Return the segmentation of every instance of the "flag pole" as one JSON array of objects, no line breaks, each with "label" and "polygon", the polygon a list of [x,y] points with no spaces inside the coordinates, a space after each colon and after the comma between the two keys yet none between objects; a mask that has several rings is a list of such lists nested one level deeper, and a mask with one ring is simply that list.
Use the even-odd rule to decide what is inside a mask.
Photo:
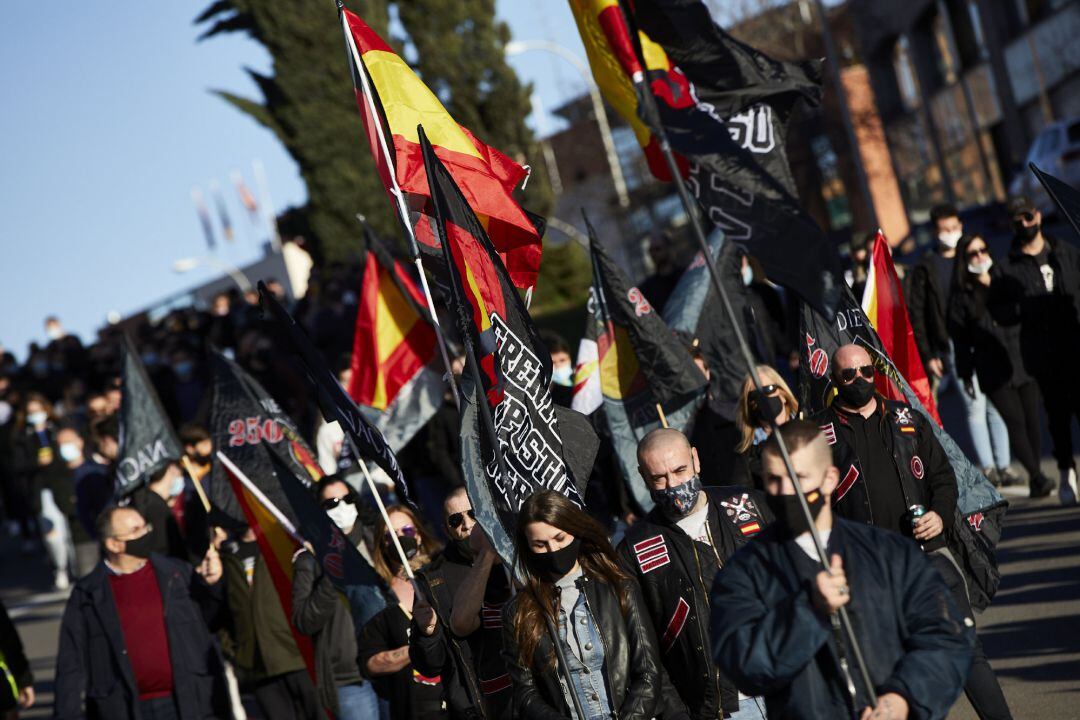
[{"label": "flag pole", "polygon": [[240,482],[255,498],[281,525],[292,538],[302,545],[305,543],[304,539],[300,536],[292,523],[254,483],[220,450],[216,455],[228,472]]},{"label": "flag pole", "polygon": [[[657,140],[681,202],[690,220],[694,236],[700,248],[711,279],[736,339],[756,392],[762,392],[762,385],[756,369],[756,364],[720,276],[720,272],[710,251],[697,206],[692,200],[682,177],[666,132],[660,120],[659,109],[644,71],[647,66],[642,55],[636,24],[632,20],[632,11],[625,7],[625,0],[619,0],[619,7],[631,36],[636,55],[642,69],[636,71],[632,78],[637,97],[641,100],[645,120]],[[817,551],[819,563],[826,572],[831,574],[825,547],[818,532],[785,443],[774,417],[770,418],[769,423],[787,472],[791,479]],[[845,607],[841,606],[834,618],[833,623],[838,622],[846,636],[860,675],[873,707],[877,707],[877,694]],[[845,666],[844,671],[853,705],[856,698],[856,687]]]},{"label": "flag pole", "polygon": [[362,85],[362,94],[378,139],[378,151],[382,154],[387,167],[392,170],[387,174],[391,186],[388,190],[393,197],[393,203],[419,274],[421,284],[436,334],[441,355],[446,371],[446,379],[450,387],[455,406],[460,410],[460,402],[446,343],[423,266],[422,257],[411,222],[404,195],[393,173],[394,164],[389,149],[378,111],[374,104],[371,85],[344,13],[344,4],[342,0],[338,0],[337,3],[348,50]]},{"label": "flag pole", "polygon": [[345,436],[348,441],[353,455],[358,461],[367,484],[387,529],[389,535],[401,562],[409,581],[415,585],[415,578],[407,557],[393,528],[387,510],[376,485],[367,467],[366,462],[359,452],[350,435],[347,432]]},{"label": "flag pole", "polygon": [[192,481],[193,485],[200,500],[206,512],[209,513],[212,508],[199,479],[195,472],[193,465],[188,457],[185,455],[181,457],[181,463],[184,467]]}]

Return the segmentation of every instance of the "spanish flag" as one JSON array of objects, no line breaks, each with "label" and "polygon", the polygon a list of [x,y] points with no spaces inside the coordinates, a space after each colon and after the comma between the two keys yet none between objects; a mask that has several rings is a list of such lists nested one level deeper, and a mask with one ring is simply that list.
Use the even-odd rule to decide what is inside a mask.
[{"label": "spanish flag", "polygon": [[[877,333],[885,352],[933,419],[941,426],[941,422],[925,370],[918,352],[901,287],[892,259],[891,251],[883,234],[879,229],[875,239],[867,280],[862,300],[862,310]],[[889,399],[904,400],[904,396],[888,378],[885,373],[878,373],[877,379],[878,389]]]},{"label": "spanish flag", "polygon": [[[657,140],[639,114],[638,98],[632,81],[646,76],[655,95],[673,108],[691,107],[694,103],[690,83],[671,61],[661,46],[639,31],[638,38],[645,67],[640,62],[618,0],[569,0],[586,52],[594,78],[604,97],[630,126],[644,151],[651,171],[656,178],[669,182],[671,178]],[[685,159],[677,157],[681,167],[685,164]]]},{"label": "spanish flag", "polygon": [[435,150],[479,218],[518,288],[535,287],[541,254],[541,221],[527,212],[513,199],[512,192],[528,175],[528,168],[481,142],[451,117],[435,94],[417,76],[410,67],[357,15],[342,9],[342,21],[358,105],[376,167],[392,203],[406,202],[411,210],[422,214],[415,233],[428,252],[439,254],[439,242],[429,216],[429,191],[416,128],[422,123]]},{"label": "spanish flag", "polygon": [[401,391],[434,359],[436,348],[436,335],[427,314],[422,290],[401,261],[393,258],[373,235],[369,235],[367,256],[355,329],[352,362],[352,377],[348,393],[356,402],[382,412],[387,410]]},{"label": "spanish flag", "polygon": [[217,454],[249,527],[254,531],[260,552],[266,563],[285,615],[289,622],[297,648],[304,661],[313,683],[317,685],[313,649],[310,637],[299,632],[292,623],[292,595],[293,567],[292,558],[302,545],[302,541],[287,519],[222,451]]}]

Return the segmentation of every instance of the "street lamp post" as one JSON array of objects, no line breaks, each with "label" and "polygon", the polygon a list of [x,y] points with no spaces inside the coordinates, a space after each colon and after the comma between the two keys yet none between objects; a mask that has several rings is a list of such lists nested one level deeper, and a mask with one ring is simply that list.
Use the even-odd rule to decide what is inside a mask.
[{"label": "street lamp post", "polygon": [[238,267],[213,255],[208,255],[201,257],[189,257],[174,261],[171,266],[173,271],[179,274],[187,273],[201,266],[207,266],[226,274],[235,282],[241,291],[246,294],[254,290],[250,281]]},{"label": "street lamp post", "polygon": [[580,74],[588,90],[612,177],[619,205],[623,207],[629,207],[629,199],[626,184],[616,152],[608,118],[600,92],[587,66],[576,54],[561,45],[545,40],[529,40],[525,41],[512,41],[505,46],[506,56],[518,55],[531,50],[539,50],[549,52],[558,56],[569,62]]}]

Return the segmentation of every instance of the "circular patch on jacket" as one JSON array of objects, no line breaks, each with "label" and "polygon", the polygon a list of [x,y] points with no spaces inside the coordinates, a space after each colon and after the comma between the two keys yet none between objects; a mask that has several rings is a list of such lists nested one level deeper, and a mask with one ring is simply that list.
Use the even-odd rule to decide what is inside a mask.
[{"label": "circular patch on jacket", "polygon": [[814,377],[819,378],[824,377],[828,369],[829,362],[828,355],[822,348],[816,348],[809,351],[809,363],[811,372]]},{"label": "circular patch on jacket", "polygon": [[923,463],[920,457],[916,455],[912,457],[910,466],[912,473],[916,479],[923,479],[925,472]]}]

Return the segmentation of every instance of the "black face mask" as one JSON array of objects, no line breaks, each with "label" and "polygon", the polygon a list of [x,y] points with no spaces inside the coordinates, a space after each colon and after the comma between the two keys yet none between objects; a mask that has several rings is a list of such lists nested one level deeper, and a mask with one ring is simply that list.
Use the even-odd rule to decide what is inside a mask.
[{"label": "black face mask", "polygon": [[847,406],[853,408],[860,408],[866,405],[874,395],[875,391],[875,387],[873,383],[861,377],[856,377],[850,384],[836,384],[837,393],[842,402]]},{"label": "black face mask", "polygon": [[1022,242],[1026,242],[1032,240],[1038,235],[1041,229],[1041,224],[1037,224],[1029,226],[1025,226],[1021,224],[1014,224],[1014,237]]},{"label": "black face mask", "polygon": [[581,547],[581,538],[575,538],[570,544],[558,550],[544,553],[529,552],[527,562],[531,573],[543,581],[555,582],[570,572],[578,560]]},{"label": "black face mask", "polygon": [[463,539],[454,539],[450,541],[458,554],[464,559],[471,562],[474,558],[473,550],[470,542],[470,538],[467,537]]},{"label": "black face mask", "polygon": [[153,550],[154,542],[153,533],[149,532],[140,537],[125,541],[125,547],[123,552],[128,555],[139,558],[147,559]]},{"label": "black face mask", "polygon": [[[768,494],[765,499],[767,505],[775,516],[775,524],[787,537],[796,537],[809,530],[809,525],[802,509],[797,495],[774,495]],[[812,518],[816,519],[824,505],[824,496],[818,489],[806,493],[806,498]]]},{"label": "black face mask", "polygon": [[[407,559],[411,559],[417,555],[419,551],[419,545],[416,537],[404,536],[398,536],[398,540]],[[395,548],[390,543],[385,551],[393,564],[400,565],[400,558],[397,553]]]},{"label": "black face mask", "polygon": [[777,396],[765,396],[758,398],[756,403],[751,405],[750,412],[752,420],[759,426],[764,427],[769,427],[774,420],[784,409],[783,400]]},{"label": "black face mask", "polygon": [[212,456],[209,454],[197,454],[193,456],[194,463],[200,466],[205,466],[210,464],[212,460]]}]

